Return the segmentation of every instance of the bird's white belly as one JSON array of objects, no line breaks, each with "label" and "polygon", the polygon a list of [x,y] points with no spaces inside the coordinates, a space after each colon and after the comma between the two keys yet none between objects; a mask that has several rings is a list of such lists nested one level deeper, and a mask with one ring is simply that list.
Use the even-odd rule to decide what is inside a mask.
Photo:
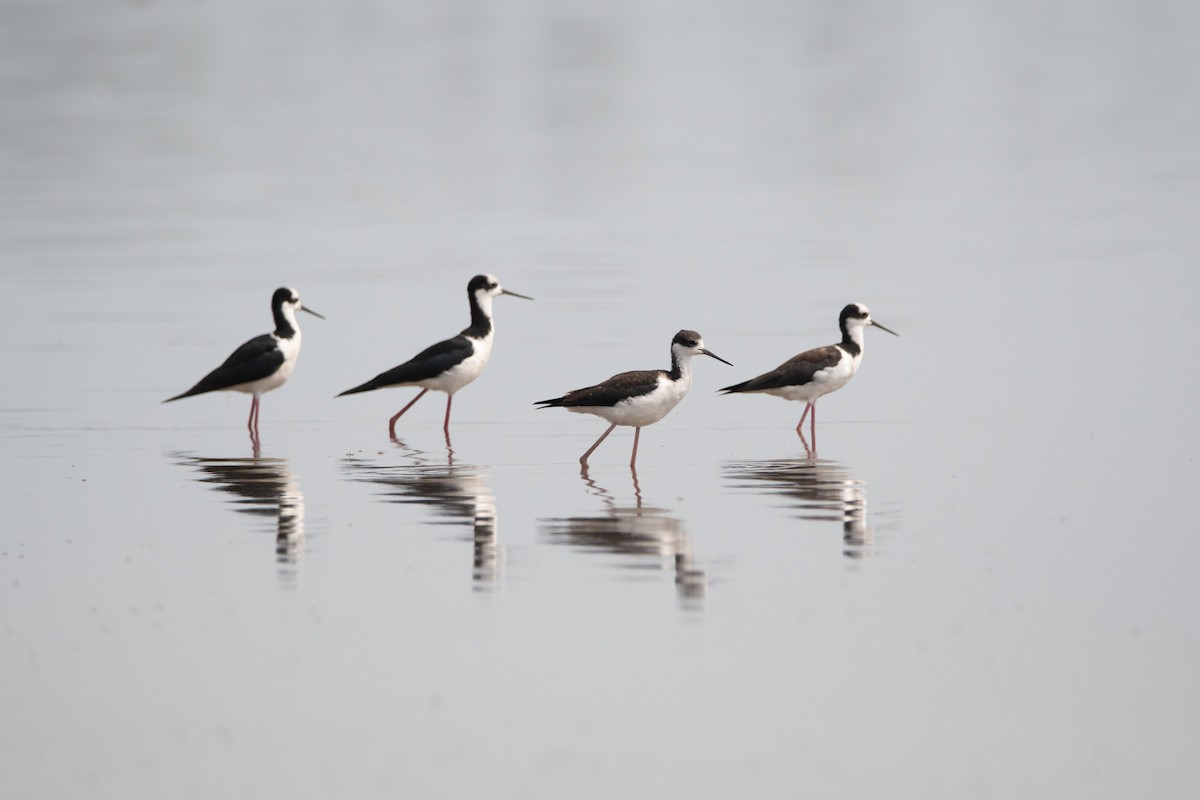
[{"label": "bird's white belly", "polygon": [[571,411],[591,413],[618,425],[640,427],[653,424],[661,420],[678,405],[687,393],[691,381],[684,379],[673,381],[660,376],[658,387],[650,393],[618,402],[613,406],[569,407]]},{"label": "bird's white belly", "polygon": [[783,387],[767,390],[766,393],[792,401],[812,402],[820,397],[835,391],[846,385],[855,374],[859,361],[855,359],[844,359],[837,365],[814,373],[813,380],[804,385]]},{"label": "bird's white belly", "polygon": [[283,364],[276,372],[265,378],[232,387],[230,389],[236,391],[247,393],[261,394],[278,388],[286,382],[293,370],[295,360]]},{"label": "bird's white belly", "polygon": [[291,339],[278,339],[278,345],[284,355],[284,362],[275,372],[264,378],[230,387],[229,390],[255,394],[262,394],[280,387],[286,382],[292,373],[298,358],[300,347],[300,335],[298,330]]},{"label": "bird's white belly", "polygon": [[420,383],[423,388],[445,392],[452,395],[479,377],[486,366],[490,358],[492,340],[490,336],[485,339],[475,341],[472,355],[439,375]]}]

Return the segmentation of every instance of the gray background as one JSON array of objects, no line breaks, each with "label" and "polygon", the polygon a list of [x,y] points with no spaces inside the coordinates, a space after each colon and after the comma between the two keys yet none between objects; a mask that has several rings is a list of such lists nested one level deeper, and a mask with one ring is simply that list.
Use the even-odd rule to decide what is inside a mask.
[{"label": "gray background", "polygon": [[[0,547],[0,783],[10,797],[1030,797],[1188,797],[1200,790],[1191,761],[1199,702],[1195,515],[1183,503],[1196,484],[1196,307],[1200,245],[1200,6],[1191,2],[393,2],[4,0],[0,15],[0,449],[5,515]],[[414,392],[332,397],[466,326],[465,281],[480,271],[537,300],[497,300],[497,345],[489,370],[456,398],[452,453],[441,439],[442,395],[427,396],[401,421],[399,445],[386,440],[386,421]],[[626,467],[631,433],[614,433],[581,480],[576,461],[605,423],[530,404],[627,369],[666,367],[671,334],[688,327],[735,367],[703,359],[691,394],[669,418],[643,432],[636,477]],[[820,460],[807,463],[793,431],[801,405],[714,392],[835,337],[838,310],[861,300],[902,339],[870,330],[861,374],[819,406]],[[262,401],[263,460],[249,461],[245,395],[217,394],[160,406],[269,324],[268,297],[286,283],[329,320],[303,317],[304,350],[292,381]]]}]

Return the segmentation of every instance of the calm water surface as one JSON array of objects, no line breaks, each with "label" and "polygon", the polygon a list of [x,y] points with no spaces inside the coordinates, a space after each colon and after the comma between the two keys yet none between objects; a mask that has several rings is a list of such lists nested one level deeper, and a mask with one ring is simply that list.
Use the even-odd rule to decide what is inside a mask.
[{"label": "calm water surface", "polygon": [[[1199,334],[1200,7],[1188,2],[1015,3],[607,3],[138,3],[14,2],[0,6],[0,359],[0,449],[5,517],[0,539],[0,789],[6,797],[1030,797],[1191,797],[1200,789],[1189,759],[1200,705],[1196,515],[1185,501],[1197,480],[1196,374],[1182,359]],[[496,300],[497,346],[487,373],[456,397],[450,442],[441,436],[442,396],[423,398],[388,439],[386,423],[414,391],[333,397],[467,325],[465,282],[480,271],[537,300]],[[606,423],[531,404],[624,370],[668,367],[670,336],[692,327],[734,367],[703,359],[686,402],[642,435],[637,471],[627,467],[632,432],[614,432],[581,475],[577,460]],[[837,311],[859,300],[902,338],[868,333],[864,367],[849,387],[821,402],[816,457],[794,434],[802,406],[767,397],[720,397],[715,391],[837,337]],[[261,458],[251,456],[244,395],[217,394],[161,405],[270,323],[269,294],[286,283],[329,319],[303,318],[304,350],[292,381],[263,399]]]}]

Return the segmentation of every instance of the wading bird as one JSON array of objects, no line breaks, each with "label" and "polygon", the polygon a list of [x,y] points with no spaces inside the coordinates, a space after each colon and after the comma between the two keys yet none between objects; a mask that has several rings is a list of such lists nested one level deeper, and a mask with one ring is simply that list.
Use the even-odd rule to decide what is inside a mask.
[{"label": "wading bird", "polygon": [[261,394],[283,386],[294,369],[301,346],[301,334],[295,315],[296,310],[303,310],[324,320],[322,315],[302,305],[298,293],[290,287],[281,287],[274,292],[271,303],[276,328],[274,332],[255,337],[236,349],[220,366],[213,370],[187,391],[163,401],[168,402],[213,391],[236,391],[253,394],[248,426],[252,442],[257,451],[259,444],[258,420]]},{"label": "wading bird", "polygon": [[707,355],[725,363],[731,364],[705,348],[700,333],[682,329],[674,337],[671,344],[671,369],[636,371],[620,373],[597,385],[571,391],[560,397],[534,403],[542,408],[563,407],[569,411],[593,414],[611,422],[610,426],[580,458],[580,464],[586,467],[588,458],[617,425],[636,427],[630,466],[635,466],[641,428],[659,421],[678,405],[690,388],[692,377],[690,362],[695,355]]},{"label": "wading bird", "polygon": [[455,393],[477,378],[488,363],[493,343],[492,301],[496,296],[507,295],[533,300],[533,298],[503,289],[495,276],[485,274],[472,277],[467,287],[472,323],[457,336],[430,346],[405,363],[391,369],[360,385],[340,393],[338,397],[387,387],[420,386],[423,390],[389,420],[389,435],[395,439],[395,426],[400,417],[431,389],[447,393],[447,399],[443,430],[448,441],[452,400]]},{"label": "wading bird", "polygon": [[810,429],[814,453],[816,448],[815,427],[816,403],[819,398],[845,386],[858,370],[862,359],[864,343],[863,332],[866,327],[877,327],[896,336],[900,335],[873,320],[866,306],[853,302],[842,309],[839,320],[842,339],[840,343],[812,349],[798,354],[774,369],[747,381],[719,389],[723,394],[746,393],[764,393],[795,401],[803,401],[807,403],[795,431],[804,440],[802,429],[806,417],[811,413]]}]

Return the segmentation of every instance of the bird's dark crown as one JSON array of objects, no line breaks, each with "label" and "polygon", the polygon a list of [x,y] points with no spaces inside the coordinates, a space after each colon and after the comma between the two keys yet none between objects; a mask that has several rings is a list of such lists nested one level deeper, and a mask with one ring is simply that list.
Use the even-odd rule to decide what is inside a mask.
[{"label": "bird's dark crown", "polygon": [[839,323],[844,326],[845,322],[851,318],[858,319],[863,319],[869,316],[869,313],[864,306],[858,303],[852,303],[845,306],[840,313]]},{"label": "bird's dark crown", "polygon": [[280,287],[274,293],[272,299],[272,308],[280,308],[284,303],[293,302],[298,302],[299,298],[295,290],[289,287]]},{"label": "bird's dark crown", "polygon": [[690,330],[680,330],[674,337],[672,341],[672,345],[681,345],[685,347],[692,348],[698,346],[702,338],[698,332]]},{"label": "bird's dark crown", "polygon": [[468,284],[468,292],[472,295],[480,291],[492,291],[500,286],[494,279],[487,275],[480,274],[473,277]]}]

